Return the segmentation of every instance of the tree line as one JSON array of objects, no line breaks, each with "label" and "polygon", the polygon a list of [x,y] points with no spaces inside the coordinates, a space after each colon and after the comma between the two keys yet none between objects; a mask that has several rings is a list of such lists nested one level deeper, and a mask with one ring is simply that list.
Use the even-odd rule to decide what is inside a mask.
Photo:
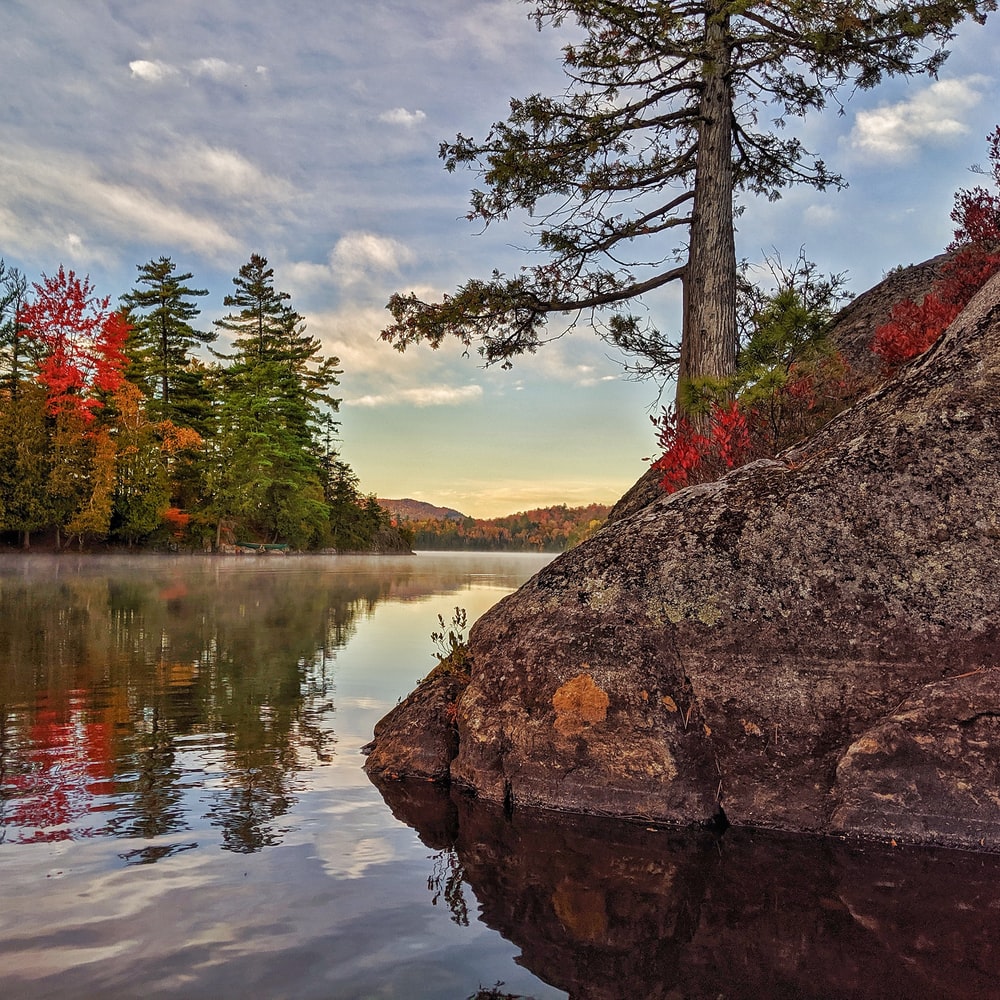
[{"label": "tree line", "polygon": [[591,536],[604,522],[610,509],[607,505],[591,504],[572,508],[562,505],[535,509],[493,519],[453,518],[410,520],[398,520],[399,527],[417,550],[471,551],[562,552]]},{"label": "tree line", "polygon": [[[336,448],[338,359],[324,356],[286,292],[277,289],[267,259],[255,252],[233,279],[233,291],[222,300],[228,312],[208,329],[197,328],[198,300],[208,294],[164,255],[137,266],[137,281],[114,309],[109,297],[100,297],[89,280],[63,268],[30,284],[24,274],[0,261],[0,536],[27,549],[36,535],[55,547],[100,543],[206,549],[244,543],[283,545],[299,550],[367,550],[401,543],[374,497],[362,494],[357,477]],[[228,354],[213,348],[222,332],[231,344]]]}]

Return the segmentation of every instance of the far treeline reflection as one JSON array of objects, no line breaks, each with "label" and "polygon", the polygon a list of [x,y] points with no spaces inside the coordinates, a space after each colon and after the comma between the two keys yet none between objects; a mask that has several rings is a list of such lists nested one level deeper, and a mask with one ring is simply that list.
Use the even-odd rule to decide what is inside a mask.
[{"label": "far treeline reflection", "polygon": [[[158,571],[100,574],[54,572],[32,578],[6,573],[0,565],[0,840],[35,842],[102,836],[154,838],[191,829],[206,816],[220,830],[223,849],[251,853],[277,841],[277,821],[295,801],[297,773],[329,761],[334,753],[332,664],[334,655],[354,634],[358,617],[370,614],[380,599],[419,587],[408,571],[340,574],[246,572],[225,564],[199,574],[160,566]],[[176,843],[146,846],[126,860],[147,861],[194,846]]]}]

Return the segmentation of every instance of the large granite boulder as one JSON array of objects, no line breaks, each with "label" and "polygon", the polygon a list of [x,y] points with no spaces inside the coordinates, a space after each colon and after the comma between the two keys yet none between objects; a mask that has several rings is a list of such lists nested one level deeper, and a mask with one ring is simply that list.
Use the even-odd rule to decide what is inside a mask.
[{"label": "large granite boulder", "polygon": [[[472,679],[457,703],[458,752],[449,767],[450,780],[512,810],[519,804],[685,825],[725,820],[736,825],[990,848],[1000,847],[1000,742],[993,738],[1000,716],[997,582],[1000,564],[1000,276],[989,283],[930,351],[839,417],[804,445],[737,470],[720,480],[659,497],[608,524],[596,537],[560,557],[483,617],[471,633]],[[403,751],[380,747],[383,763]]]}]

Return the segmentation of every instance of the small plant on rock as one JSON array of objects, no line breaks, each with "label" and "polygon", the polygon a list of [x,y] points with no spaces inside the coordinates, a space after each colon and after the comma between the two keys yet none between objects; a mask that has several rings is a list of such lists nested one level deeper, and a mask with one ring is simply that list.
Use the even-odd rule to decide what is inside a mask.
[{"label": "small plant on rock", "polygon": [[439,662],[424,681],[443,672],[454,673],[467,680],[469,671],[469,658],[466,631],[468,624],[468,617],[465,609],[456,606],[450,622],[446,622],[442,615],[437,615],[440,631],[431,632],[431,639],[436,648],[432,654]]},{"label": "small plant on rock", "polygon": [[778,258],[766,260],[774,286],[769,292],[744,279],[740,293],[741,345],[735,375],[725,379],[702,378],[689,382],[682,402],[685,416],[674,408],[653,419],[662,453],[652,467],[661,474],[661,484],[667,492],[719,478],[729,469],[778,452],[813,433],[853,399],[858,391],[848,366],[826,337],[838,304],[844,299],[844,275],[821,276],[801,250],[797,260],[787,269]]}]

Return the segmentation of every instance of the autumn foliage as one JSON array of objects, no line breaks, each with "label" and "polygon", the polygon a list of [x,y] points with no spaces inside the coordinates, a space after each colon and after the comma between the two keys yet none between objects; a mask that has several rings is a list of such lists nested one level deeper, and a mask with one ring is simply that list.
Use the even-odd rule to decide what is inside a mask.
[{"label": "autumn foliage", "polygon": [[674,409],[664,411],[660,418],[654,422],[658,428],[657,439],[663,450],[661,457],[652,465],[661,474],[661,484],[666,491],[671,493],[695,481],[711,478],[746,461],[751,450],[751,427],[748,414],[734,401],[728,404],[712,403],[704,433]]},{"label": "autumn foliage", "polygon": [[[669,493],[698,482],[709,481],[754,458],[773,455],[813,432],[850,402],[859,390],[847,363],[822,338],[796,339],[795,329],[805,317],[791,285],[779,290],[756,319],[757,329],[744,351],[753,352],[755,337],[764,341],[769,368],[760,366],[724,385],[711,386],[715,393],[693,421],[670,409],[653,419],[662,453],[651,467],[660,474],[662,487]],[[982,287],[1000,268],[1000,149],[1000,125],[988,136],[992,176],[997,193],[979,186],[957,192],[951,217],[956,226],[948,258],[932,291],[919,302],[908,300],[895,304],[886,323],[877,328],[870,349],[883,360],[887,374],[928,349]]]},{"label": "autumn foliage", "polygon": [[186,531],[191,520],[191,515],[172,505],[163,512],[162,517],[165,524],[169,529],[174,537],[178,539],[183,538]]},{"label": "autumn foliage", "polygon": [[99,397],[101,393],[113,393],[121,385],[126,362],[124,347],[130,328],[121,314],[110,310],[110,298],[97,298],[88,276],[80,280],[72,270],[67,272],[61,265],[56,275],[34,284],[35,298],[22,310],[21,321],[26,336],[36,341],[43,350],[37,378],[46,389],[48,410],[52,415],[72,411],[89,424],[104,404]]},{"label": "autumn foliage", "polygon": [[468,517],[410,519],[398,518],[393,522],[412,538],[412,546],[417,549],[465,551],[535,551],[558,552],[572,547],[588,537],[602,525],[610,509],[607,505],[592,504],[586,506],[570,508],[565,505],[534,509],[492,519],[476,519]]},{"label": "autumn foliage", "polygon": [[[977,186],[957,193],[951,217],[956,226],[953,241],[947,249],[954,255],[943,267],[935,288],[918,303],[908,300],[899,303],[893,308],[889,321],[876,330],[872,348],[890,371],[927,350],[962,310],[979,288],[1000,269],[1000,195]],[[1000,190],[1000,125],[988,137],[994,185]]]}]

